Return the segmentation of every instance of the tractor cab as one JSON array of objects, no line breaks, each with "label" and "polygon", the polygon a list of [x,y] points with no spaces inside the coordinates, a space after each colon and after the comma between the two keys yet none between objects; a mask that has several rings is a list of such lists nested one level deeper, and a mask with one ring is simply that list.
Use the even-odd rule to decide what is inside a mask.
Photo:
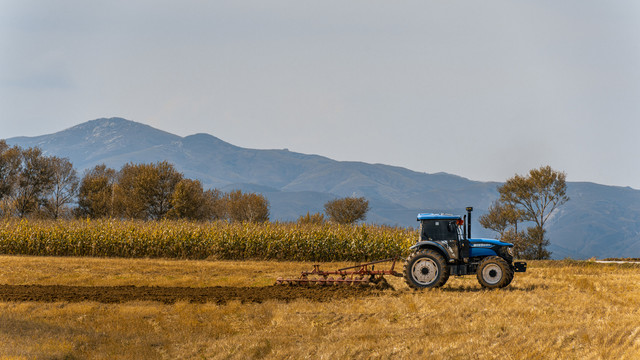
[{"label": "tractor cab", "polygon": [[418,219],[420,222],[420,239],[426,241],[458,240],[461,236],[459,225],[460,225],[464,222],[460,217],[447,215],[429,214],[419,214]]},{"label": "tractor cab", "polygon": [[418,215],[417,220],[421,222],[419,231],[420,235],[419,242],[426,243],[431,243],[447,253],[447,257],[451,262],[458,261],[466,262],[469,256],[469,240],[466,236],[466,229],[464,226],[464,219],[459,216],[444,214],[439,214],[423,213]]}]

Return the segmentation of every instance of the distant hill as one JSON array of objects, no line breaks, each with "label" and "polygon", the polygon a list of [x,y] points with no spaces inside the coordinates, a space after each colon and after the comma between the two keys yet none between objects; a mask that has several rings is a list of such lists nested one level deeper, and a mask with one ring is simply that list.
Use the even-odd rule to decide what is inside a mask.
[{"label": "distant hill", "polygon": [[[333,198],[345,196],[364,196],[371,201],[371,209],[366,221],[391,225],[416,226],[415,216],[419,212],[432,212],[463,213],[465,206],[474,205],[476,220],[497,197],[497,183],[473,181],[459,176],[444,173],[428,174],[388,165],[338,161],[320,156],[297,153],[286,150],[260,150],[237,147],[208,134],[198,134],[182,137],[159,130],[146,125],[119,118],[105,118],[90,121],[56,133],[34,137],[19,137],[7,139],[9,144],[25,147],[39,146],[47,154],[68,157],[80,172],[101,163],[116,169],[129,162],[146,163],[167,160],[188,177],[198,179],[207,187],[225,190],[237,189],[262,193],[270,199],[272,220],[294,220],[307,212],[322,212],[324,203]],[[577,258],[631,256],[640,258],[640,191],[628,188],[606,186],[590,183],[568,183],[568,192],[571,199],[555,216],[549,228],[550,248],[555,258],[570,257]],[[492,236],[491,232],[483,229],[474,221],[474,235]]]}]

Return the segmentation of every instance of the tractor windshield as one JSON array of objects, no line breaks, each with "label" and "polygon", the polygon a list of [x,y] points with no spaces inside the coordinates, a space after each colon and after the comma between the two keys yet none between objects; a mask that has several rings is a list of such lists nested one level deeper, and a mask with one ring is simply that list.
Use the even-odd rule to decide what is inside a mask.
[{"label": "tractor windshield", "polygon": [[424,240],[458,240],[458,227],[455,220],[422,220],[421,223],[421,238]]}]

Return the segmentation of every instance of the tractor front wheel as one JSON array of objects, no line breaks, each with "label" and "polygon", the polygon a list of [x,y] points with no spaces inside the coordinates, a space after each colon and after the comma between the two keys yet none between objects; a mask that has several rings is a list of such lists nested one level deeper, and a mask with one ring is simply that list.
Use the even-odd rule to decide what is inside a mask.
[{"label": "tractor front wheel", "polygon": [[493,289],[496,288],[503,288],[510,284],[513,279],[514,275],[513,271],[507,262],[499,256],[491,256],[482,260],[477,270],[477,278],[480,284],[485,288]]},{"label": "tractor front wheel", "polygon": [[449,277],[449,269],[443,256],[436,251],[427,249],[417,251],[410,255],[406,260],[404,266],[404,275],[405,281],[409,287],[416,289],[431,288],[441,287],[445,284]]}]

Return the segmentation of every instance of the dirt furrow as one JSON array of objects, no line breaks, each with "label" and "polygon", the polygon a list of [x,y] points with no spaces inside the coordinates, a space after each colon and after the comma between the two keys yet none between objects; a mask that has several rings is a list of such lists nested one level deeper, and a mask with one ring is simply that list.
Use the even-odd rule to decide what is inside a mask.
[{"label": "dirt furrow", "polygon": [[314,301],[328,301],[340,298],[372,296],[379,295],[381,291],[372,287],[312,286],[308,287],[298,286],[239,287],[167,287],[145,286],[74,286],[52,285],[0,285],[0,302],[23,302],[27,301],[42,302],[76,302],[89,301],[105,303],[120,303],[132,301],[154,301],[169,304],[181,301],[196,303],[212,303],[223,304],[234,300],[246,303],[251,302],[259,303],[269,300],[283,301],[287,302],[297,299],[308,299]]}]

